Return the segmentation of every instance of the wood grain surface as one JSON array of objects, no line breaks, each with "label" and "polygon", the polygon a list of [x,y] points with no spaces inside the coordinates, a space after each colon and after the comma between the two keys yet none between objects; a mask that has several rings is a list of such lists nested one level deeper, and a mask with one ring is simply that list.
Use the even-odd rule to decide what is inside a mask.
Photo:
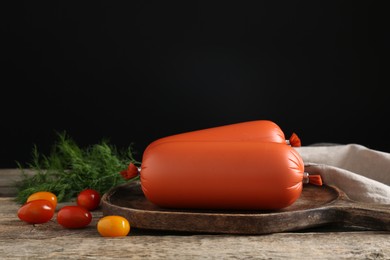
[{"label": "wood grain surface", "polygon": [[324,185],[320,187],[308,184],[304,186],[301,196],[294,204],[282,210],[276,211],[223,211],[168,209],[161,208],[148,201],[143,194],[139,182],[116,186],[102,197],[102,210],[104,215],[121,215],[125,217],[132,223],[134,227],[146,229],[209,233],[246,234],[264,234],[299,230],[331,224],[335,224],[341,227],[357,227],[368,230],[390,230],[390,207],[381,205],[363,204],[351,201],[343,192],[334,187]]},{"label": "wood grain surface", "polygon": [[[14,201],[15,189],[9,185],[19,178],[20,172],[16,169],[0,169],[0,214],[0,259],[175,259],[203,259],[323,259],[390,259],[390,231],[384,231],[368,230],[355,227],[351,228],[335,225],[329,225],[301,230],[259,235],[215,234],[210,234],[195,232],[180,232],[164,230],[151,230],[136,228],[131,222],[131,229],[128,236],[119,238],[105,238],[100,236],[96,228],[96,223],[103,215],[102,208],[92,212],[93,216],[91,224],[84,228],[75,230],[63,229],[56,221],[55,215],[48,223],[36,225],[27,224],[19,220],[16,214],[20,205]],[[61,207],[75,203],[72,201],[58,204],[56,214]]]}]

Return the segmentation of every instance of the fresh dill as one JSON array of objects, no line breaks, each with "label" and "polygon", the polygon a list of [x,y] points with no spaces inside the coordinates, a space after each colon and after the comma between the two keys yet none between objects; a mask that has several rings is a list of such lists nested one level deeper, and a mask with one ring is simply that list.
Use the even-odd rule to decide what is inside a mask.
[{"label": "fresh dill", "polygon": [[[64,132],[58,133],[58,140],[53,146],[51,152],[48,156],[40,154],[36,146],[33,147],[32,156],[32,160],[24,169],[19,162],[18,166],[22,173],[22,179],[16,184],[17,192],[16,201],[23,204],[32,193],[40,191],[49,191],[57,195],[58,202],[65,201],[69,201],[77,196],[80,191],[87,188],[92,188],[103,194],[113,187],[127,181],[120,175],[120,171],[127,168],[130,163],[141,164],[135,160],[130,145],[125,151],[120,151],[106,140],[102,140],[100,143],[89,146],[86,148],[82,148]],[[33,174],[25,173],[27,168],[33,170]]]}]

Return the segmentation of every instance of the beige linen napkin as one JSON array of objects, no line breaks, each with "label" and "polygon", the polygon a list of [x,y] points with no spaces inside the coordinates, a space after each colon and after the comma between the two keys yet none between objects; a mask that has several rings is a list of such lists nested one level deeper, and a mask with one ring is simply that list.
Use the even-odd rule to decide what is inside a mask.
[{"label": "beige linen napkin", "polygon": [[346,193],[349,198],[356,201],[371,203],[390,204],[390,154],[368,148],[358,144],[348,144],[346,145],[319,145],[296,147],[295,149],[300,153],[305,165],[305,171],[311,174],[320,174],[324,184],[336,186]]}]

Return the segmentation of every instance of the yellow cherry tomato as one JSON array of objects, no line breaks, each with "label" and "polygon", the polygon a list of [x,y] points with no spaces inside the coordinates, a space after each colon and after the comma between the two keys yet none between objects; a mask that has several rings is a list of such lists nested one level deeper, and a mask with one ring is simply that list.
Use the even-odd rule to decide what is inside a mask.
[{"label": "yellow cherry tomato", "polygon": [[127,236],[130,231],[130,225],[127,219],[121,216],[113,215],[110,215],[103,217],[98,221],[97,225],[97,229],[101,236],[106,237],[116,237]]},{"label": "yellow cherry tomato", "polygon": [[57,204],[57,197],[54,193],[46,191],[42,191],[31,194],[27,199],[27,203],[28,202],[35,200],[41,199],[50,201],[52,204],[54,209],[56,208]]}]

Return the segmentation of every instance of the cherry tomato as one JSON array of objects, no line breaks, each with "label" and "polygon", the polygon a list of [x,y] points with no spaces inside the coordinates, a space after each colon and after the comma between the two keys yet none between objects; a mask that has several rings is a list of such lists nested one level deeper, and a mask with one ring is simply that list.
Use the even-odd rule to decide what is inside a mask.
[{"label": "cherry tomato", "polygon": [[128,180],[133,178],[139,175],[139,172],[137,167],[132,163],[131,163],[127,166],[129,167],[125,170],[120,171],[120,173],[125,180]]},{"label": "cherry tomato", "polygon": [[44,199],[50,201],[53,205],[54,209],[56,208],[57,204],[57,196],[51,192],[44,191],[40,191],[32,194],[28,197],[27,202],[39,199]]},{"label": "cherry tomato", "polygon": [[39,224],[48,222],[53,217],[55,210],[52,203],[50,201],[41,199],[37,199],[37,200],[30,201],[26,203],[20,207],[17,214],[19,219],[28,223],[33,224]]},{"label": "cherry tomato", "polygon": [[82,228],[90,224],[90,223],[92,219],[92,214],[86,209],[82,207],[74,205],[69,205],[71,206],[65,206],[60,209],[57,214],[57,222],[64,227],[73,229],[76,228]]},{"label": "cherry tomato", "polygon": [[127,219],[121,216],[111,215],[102,218],[98,221],[97,226],[98,231],[102,237],[116,237],[127,236],[130,231],[130,225]]},{"label": "cherry tomato", "polygon": [[77,199],[77,205],[85,208],[91,211],[96,209],[100,204],[100,193],[93,189],[85,189],[78,194]]}]

